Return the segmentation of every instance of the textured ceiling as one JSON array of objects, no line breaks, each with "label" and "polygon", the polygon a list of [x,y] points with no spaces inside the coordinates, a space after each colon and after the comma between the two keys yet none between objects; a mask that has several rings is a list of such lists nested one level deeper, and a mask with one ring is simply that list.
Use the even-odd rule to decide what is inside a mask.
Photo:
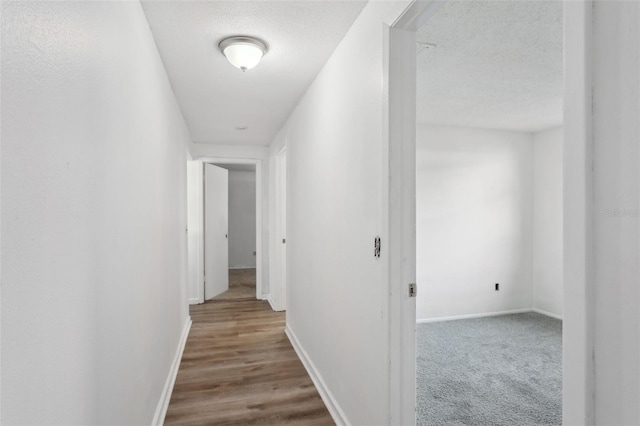
[{"label": "textured ceiling", "polygon": [[417,41],[435,44],[434,48],[424,50],[417,55],[418,86],[417,93],[417,121],[424,123],[515,130],[532,132],[562,125],[563,65],[562,1],[550,1],[451,1],[446,3],[430,21],[418,31]]},{"label": "textured ceiling", "polygon": [[[194,142],[203,143],[268,145],[364,6],[364,1],[157,1],[147,0],[142,3],[148,21]],[[244,73],[230,65],[216,46],[220,40],[231,35],[248,35],[263,39],[270,49],[257,67]],[[235,129],[247,126],[246,130]]]}]

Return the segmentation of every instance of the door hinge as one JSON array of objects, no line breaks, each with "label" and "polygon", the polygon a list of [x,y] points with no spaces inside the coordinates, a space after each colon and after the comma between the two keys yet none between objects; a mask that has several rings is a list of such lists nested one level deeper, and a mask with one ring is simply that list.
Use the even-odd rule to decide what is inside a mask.
[{"label": "door hinge", "polygon": [[416,297],[417,293],[417,284],[415,283],[410,283],[408,286],[409,295],[410,299],[412,297]]},{"label": "door hinge", "polygon": [[375,237],[374,240],[374,257],[378,258],[380,257],[381,247],[381,241],[380,237]]}]

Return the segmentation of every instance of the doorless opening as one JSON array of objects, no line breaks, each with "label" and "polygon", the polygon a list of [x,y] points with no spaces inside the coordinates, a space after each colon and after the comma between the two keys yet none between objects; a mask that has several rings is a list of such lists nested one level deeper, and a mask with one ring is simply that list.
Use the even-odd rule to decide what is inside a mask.
[{"label": "doorless opening", "polygon": [[[442,8],[443,2],[414,2],[388,30],[385,36],[388,49],[385,61],[389,85],[386,126],[389,146],[387,157],[382,159],[391,179],[386,182],[390,254],[389,262],[390,308],[391,422],[395,424],[415,424],[415,355],[416,305],[406,294],[406,285],[415,281],[416,237],[415,196],[416,110],[416,31]],[[592,373],[589,358],[591,340],[586,326],[590,308],[584,272],[586,263],[587,243],[584,233],[576,232],[581,223],[588,223],[587,212],[578,208],[588,204],[584,187],[588,177],[587,162],[578,160],[587,156],[589,98],[584,94],[590,77],[583,67],[587,64],[584,34],[589,30],[589,5],[567,2],[564,11],[564,38],[565,76],[571,74],[571,79],[565,78],[564,113],[564,157],[574,164],[570,177],[566,171],[563,175],[565,217],[572,213],[572,232],[564,231],[564,293],[572,296],[564,298],[563,343],[563,419],[566,424],[580,423],[579,419],[589,418],[588,400]],[[570,263],[567,254],[569,246],[572,250]],[[571,197],[571,205],[565,201]],[[571,365],[567,365],[566,360],[571,360]],[[493,292],[493,281],[489,287]]]}]

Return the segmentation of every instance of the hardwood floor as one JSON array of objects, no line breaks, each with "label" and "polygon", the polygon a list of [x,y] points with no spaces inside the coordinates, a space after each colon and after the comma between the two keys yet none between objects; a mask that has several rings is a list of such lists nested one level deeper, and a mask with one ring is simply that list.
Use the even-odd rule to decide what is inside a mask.
[{"label": "hardwood floor", "polygon": [[306,371],[284,333],[285,317],[284,312],[274,312],[266,301],[255,300],[255,283],[252,298],[246,296],[247,278],[247,274],[231,272],[230,277],[230,290],[203,305],[191,305],[190,312],[193,323],[187,342],[166,416],[165,425],[334,425],[332,419]]},{"label": "hardwood floor", "polygon": [[229,269],[229,290],[215,297],[215,300],[226,300],[251,299],[256,300],[256,269]]}]

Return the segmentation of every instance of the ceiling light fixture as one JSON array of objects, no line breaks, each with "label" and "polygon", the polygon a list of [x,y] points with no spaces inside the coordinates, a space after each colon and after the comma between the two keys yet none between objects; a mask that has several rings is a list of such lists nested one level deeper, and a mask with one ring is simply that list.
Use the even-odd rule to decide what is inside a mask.
[{"label": "ceiling light fixture", "polygon": [[223,39],[218,45],[221,51],[231,64],[244,72],[255,67],[260,61],[263,56],[267,51],[267,45],[262,41],[252,37],[242,36],[234,36]]}]

